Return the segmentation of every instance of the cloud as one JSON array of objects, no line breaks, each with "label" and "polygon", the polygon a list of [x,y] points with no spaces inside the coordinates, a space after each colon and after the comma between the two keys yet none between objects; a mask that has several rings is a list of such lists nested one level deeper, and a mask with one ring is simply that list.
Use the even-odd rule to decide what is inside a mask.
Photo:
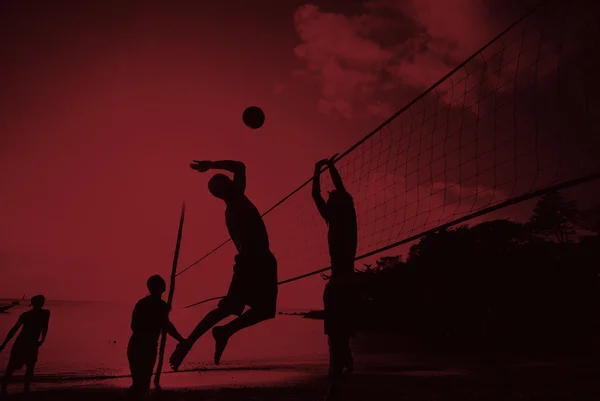
[{"label": "cloud", "polygon": [[285,90],[285,86],[281,83],[280,84],[279,82],[274,85],[273,92],[274,94],[278,95],[282,94]]},{"label": "cloud", "polygon": [[337,112],[348,118],[355,116],[380,116],[398,107],[400,103],[410,99],[391,99],[392,89],[411,88],[419,91],[428,88],[481,46],[499,31],[500,22],[494,20],[484,0],[376,0],[363,3],[362,13],[354,15],[325,11],[312,4],[306,4],[298,8],[293,19],[300,41],[294,50],[296,57],[303,62],[303,70],[295,71],[295,75],[316,80],[321,87],[321,97],[318,102],[319,110],[326,113]]},{"label": "cloud", "polygon": [[321,98],[318,104],[319,110],[326,113],[335,111],[347,117],[354,113],[353,103],[368,101],[380,83],[380,75],[394,55],[392,51],[384,48],[373,40],[361,36],[361,32],[368,27],[368,18],[356,17],[349,17],[339,14],[322,12],[318,7],[309,4],[298,8],[295,17],[295,25],[302,42],[294,50],[296,56],[304,62],[305,69],[295,74],[317,78],[321,87]]}]

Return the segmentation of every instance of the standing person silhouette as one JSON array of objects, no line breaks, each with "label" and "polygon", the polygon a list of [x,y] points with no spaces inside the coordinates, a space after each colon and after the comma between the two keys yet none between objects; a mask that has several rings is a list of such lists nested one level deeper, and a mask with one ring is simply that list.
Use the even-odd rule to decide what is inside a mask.
[{"label": "standing person silhouette", "polygon": [[[331,264],[331,276],[325,288],[323,296],[325,315],[324,330],[328,338],[330,357],[329,377],[330,383],[326,400],[334,400],[339,398],[339,383],[344,371],[349,374],[353,369],[353,359],[350,347],[350,338],[355,333],[354,318],[357,294],[354,281],[354,263],[357,247],[357,219],[353,200],[351,196],[346,190],[339,174],[333,163],[337,154],[328,159],[321,160],[315,164],[313,180],[312,195],[318,211],[328,225],[328,241]],[[321,194],[320,179],[322,166],[328,166],[335,189],[329,193],[329,197],[326,203]]]},{"label": "standing person silhouette", "polygon": [[135,400],[145,399],[149,394],[151,379],[156,361],[159,337],[162,330],[180,342],[184,340],[169,319],[169,308],[167,303],[161,298],[166,289],[166,283],[160,275],[153,275],[147,281],[147,287],[150,294],[136,303],[132,315],[131,328],[132,332],[127,349],[127,353],[132,379],[132,385],[130,389],[130,397]]},{"label": "standing person silhouette", "polygon": [[1,352],[19,329],[22,325],[22,328],[12,347],[10,357],[6,371],[1,383],[1,394],[5,396],[7,387],[15,370],[18,370],[25,366],[26,370],[24,382],[24,391],[28,394],[34,375],[34,368],[38,358],[38,349],[44,342],[47,335],[50,316],[50,311],[43,308],[45,301],[44,295],[37,295],[31,298],[31,303],[32,309],[21,314],[17,322],[9,332],[4,342],[0,347]]},{"label": "standing person silhouette", "polygon": [[[209,180],[208,187],[212,195],[224,201],[226,205],[225,220],[230,236],[238,251],[233,269],[233,275],[227,295],[220,301],[216,309],[210,311],[196,327],[186,341],[179,344],[169,359],[172,368],[176,371],[195,342],[212,327],[225,318],[231,315],[238,316],[226,325],[214,327],[212,333],[215,340],[214,362],[218,365],[230,337],[238,331],[275,317],[278,291],[277,284],[277,262],[270,250],[267,229],[259,212],[252,202],[245,196],[246,180],[245,164],[235,161],[194,161],[189,167],[202,173],[212,169],[226,170],[233,173],[233,180],[223,174],[216,174]],[[251,307],[244,313],[245,306]]]}]

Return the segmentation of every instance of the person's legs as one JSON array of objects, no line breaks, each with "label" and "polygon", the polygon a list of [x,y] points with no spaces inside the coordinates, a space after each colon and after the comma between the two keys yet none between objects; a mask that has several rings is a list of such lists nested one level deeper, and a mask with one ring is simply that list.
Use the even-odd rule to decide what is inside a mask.
[{"label": "person's legs", "polygon": [[[232,281],[232,295],[236,294],[230,298],[236,302],[230,306],[236,309],[238,317],[225,325],[214,328],[212,332],[216,343],[214,358],[214,363],[218,365],[230,337],[240,330],[257,324],[261,322],[275,317],[278,292],[277,281],[277,261],[271,254],[266,256],[244,260],[238,259],[237,270]],[[242,313],[246,304],[251,308],[247,312]]]},{"label": "person's legs", "polygon": [[353,315],[355,312],[352,295],[352,289],[344,279],[345,278],[337,276],[335,280],[331,280],[326,286],[323,297],[325,313],[325,333],[328,337],[330,357],[329,380],[329,389],[326,400],[335,400],[339,398],[340,386],[340,382],[344,374],[352,373],[354,363],[350,345],[350,339],[354,329]]},{"label": "person's legs", "polygon": [[175,350],[169,360],[171,366],[176,372],[186,356],[196,341],[211,328],[216,324],[225,318],[231,315],[233,313],[221,304],[217,308],[211,311],[203,318],[185,341],[177,345]]},{"label": "person's legs", "polygon": [[329,387],[326,399],[327,401],[339,399],[339,384],[343,374],[345,353],[344,340],[343,336],[332,335],[328,336],[330,362],[329,371]]},{"label": "person's legs", "polygon": [[131,387],[130,385],[129,390],[129,398],[132,400],[136,400],[139,398],[140,390],[139,392],[140,385],[140,381],[137,366],[133,363],[130,362],[130,369],[132,381]]},{"label": "person's legs", "polygon": [[30,391],[31,384],[33,380],[34,373],[35,363],[31,363],[26,365],[26,370],[24,380],[24,392],[27,393]]},{"label": "person's legs", "polygon": [[343,352],[344,370],[344,374],[348,374],[352,372],[354,369],[354,362],[352,353],[350,345],[350,337],[348,334],[343,341]]},{"label": "person's legs", "polygon": [[140,361],[139,360],[139,351],[137,348],[133,338],[131,338],[129,342],[127,350],[127,354],[132,381],[132,384],[129,389],[129,393],[130,399],[135,400],[139,398],[140,379],[139,370]]},{"label": "person's legs", "polygon": [[221,307],[217,307],[217,308],[209,312],[195,328],[187,339],[186,342],[190,347],[203,335],[211,328],[222,320],[226,318],[232,314],[225,308]]},{"label": "person's legs", "polygon": [[250,309],[227,324],[220,326],[214,328],[213,331],[217,331],[221,334],[225,335],[229,337],[236,333],[238,331],[274,317],[273,313],[265,312],[264,310],[257,308],[250,308]]},{"label": "person's legs", "polygon": [[152,376],[153,372],[153,365],[146,363],[139,362],[132,372],[132,384],[129,390],[130,399],[137,401],[146,399],[149,396]]},{"label": "person's legs", "polygon": [[9,362],[9,363],[6,370],[4,375],[1,381],[0,389],[0,393],[1,395],[5,395],[6,393],[7,387],[10,382],[10,381],[15,370],[15,369],[14,365]]},{"label": "person's legs", "polygon": [[148,397],[150,390],[151,380],[155,365],[157,352],[156,345],[152,342],[145,343],[141,342],[129,345],[128,356],[131,374],[132,376],[132,385],[130,388],[130,397],[134,400],[142,400]]},{"label": "person's legs", "polygon": [[24,378],[24,390],[27,394],[29,392],[32,381],[33,381],[35,365],[37,363],[38,355],[38,350],[39,348],[36,342],[35,344],[30,344],[30,348],[29,346],[26,353],[27,356],[25,362],[26,370]]},{"label": "person's legs", "polygon": [[146,361],[144,365],[141,370],[139,380],[139,391],[138,395],[139,399],[143,400],[148,398],[150,392],[151,382],[153,372],[154,368],[154,360],[150,361]]},{"label": "person's legs", "polygon": [[264,310],[251,308],[247,311],[226,325],[214,327],[212,332],[216,343],[214,359],[215,364],[218,365],[221,357],[226,347],[229,338],[238,331],[274,317],[274,314]]}]

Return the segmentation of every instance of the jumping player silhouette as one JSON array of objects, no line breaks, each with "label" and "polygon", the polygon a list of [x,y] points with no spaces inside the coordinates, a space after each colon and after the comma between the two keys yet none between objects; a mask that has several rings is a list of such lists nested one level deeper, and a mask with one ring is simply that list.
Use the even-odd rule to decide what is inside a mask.
[{"label": "jumping player silhouette", "polygon": [[162,330],[180,342],[184,340],[169,319],[169,308],[167,303],[161,298],[166,289],[166,284],[160,275],[153,275],[147,281],[147,288],[151,294],[138,301],[134,308],[131,324],[132,334],[128,344],[127,353],[132,379],[132,385],[130,389],[130,398],[134,400],[140,400],[148,397],[151,380],[156,360],[159,336]]},{"label": "jumping player silhouette", "polygon": [[[235,256],[232,280],[227,294],[219,303],[216,309],[209,312],[185,341],[179,344],[170,358],[171,367],[176,371],[195,342],[212,327],[227,317],[233,315],[238,316],[226,325],[214,327],[212,331],[215,342],[214,362],[218,365],[230,337],[238,331],[245,328],[275,317],[277,296],[277,262],[270,249],[266,227],[259,212],[252,202],[245,195],[246,181],[245,164],[234,161],[194,161],[189,167],[202,173],[212,169],[226,170],[233,173],[233,180],[223,174],[216,174],[209,180],[208,187],[212,195],[224,201],[226,205],[225,218],[228,232],[239,253]],[[245,306],[251,307],[244,313]]]},{"label": "jumping player silhouette", "polygon": [[[330,357],[330,364],[329,373],[330,383],[327,400],[333,400],[339,398],[339,382],[344,373],[350,373],[353,369],[353,359],[350,347],[350,338],[355,332],[354,316],[357,296],[354,274],[354,262],[357,246],[357,222],[355,209],[352,197],[346,190],[339,174],[333,163],[337,154],[328,159],[321,160],[315,164],[313,182],[312,195],[318,211],[328,225],[328,240],[332,274],[324,290],[323,298],[325,314],[324,329],[325,333],[328,337]],[[335,189],[329,193],[329,197],[326,203],[321,194],[320,181],[321,168],[328,166]]]},{"label": "jumping player silhouette", "polygon": [[29,392],[34,373],[34,368],[38,358],[38,349],[44,342],[47,335],[50,316],[50,311],[43,308],[45,301],[44,295],[37,295],[31,298],[31,303],[32,309],[22,314],[15,325],[9,332],[4,342],[0,347],[1,352],[19,329],[22,326],[21,330],[13,345],[8,365],[1,383],[1,394],[5,396],[7,387],[15,370],[20,370],[24,365],[26,369],[24,384],[24,392]]}]

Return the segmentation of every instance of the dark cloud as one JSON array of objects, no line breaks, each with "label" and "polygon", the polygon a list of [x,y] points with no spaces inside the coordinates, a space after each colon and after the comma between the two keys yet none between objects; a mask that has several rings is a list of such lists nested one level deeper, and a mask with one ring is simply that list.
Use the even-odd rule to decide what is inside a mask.
[{"label": "dark cloud", "polygon": [[366,115],[385,116],[410,98],[411,90],[399,98],[392,99],[388,92],[392,89],[412,88],[418,91],[426,89],[479,48],[522,12],[524,4],[514,2],[511,8],[505,5],[504,12],[496,13],[499,3],[479,0],[376,0],[365,2],[360,13],[346,13],[326,11],[310,3],[298,8],[295,15],[295,24],[301,42],[295,49],[295,54],[304,64],[306,77],[315,79],[321,87],[319,106],[323,111],[336,111],[348,117]]}]

